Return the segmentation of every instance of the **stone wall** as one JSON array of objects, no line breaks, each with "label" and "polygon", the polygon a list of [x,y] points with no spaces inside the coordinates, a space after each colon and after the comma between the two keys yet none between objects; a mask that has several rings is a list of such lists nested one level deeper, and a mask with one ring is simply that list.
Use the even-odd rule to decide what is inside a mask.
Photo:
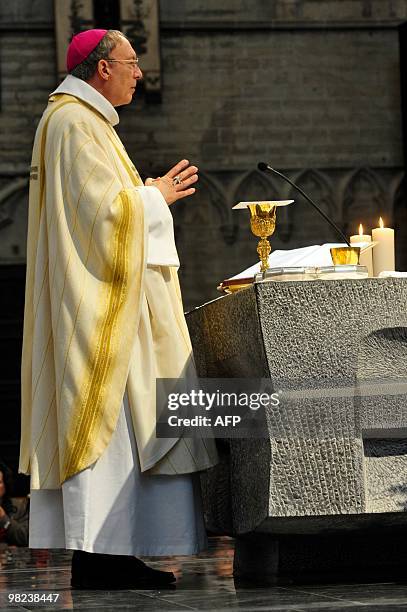
[{"label": "stone wall", "polygon": [[357,31],[317,30],[311,32],[274,30],[266,33],[255,30],[240,32],[231,31],[191,32],[176,36],[168,32],[162,35],[163,71],[164,88],[162,106],[150,107],[135,99],[135,106],[124,110],[120,131],[135,155],[151,166],[165,165],[172,157],[185,151],[207,170],[247,169],[255,167],[259,159],[272,159],[277,166],[289,168],[317,167],[392,166],[401,164],[400,99],[398,65],[398,39],[396,30]]},{"label": "stone wall", "polygon": [[[406,206],[401,190],[404,163],[402,154],[398,24],[407,19],[406,0],[274,0],[224,0],[221,5],[213,0],[161,0],[161,47],[163,67],[162,103],[153,105],[139,92],[130,106],[122,110],[119,132],[138,168],[145,176],[160,174],[180,158],[187,157],[200,166],[202,176],[198,194],[186,203],[178,203],[173,209],[182,266],[180,275],[187,308],[216,296],[216,283],[256,261],[255,241],[248,231],[244,212],[231,212],[232,205],[243,198],[291,197],[289,186],[256,171],[258,161],[266,161],[291,175],[349,233],[354,233],[361,220],[368,230],[377,224],[379,214],[398,228],[398,264],[401,269],[407,265]],[[20,0],[0,8],[1,27],[0,200],[1,261],[23,261],[27,195],[26,178],[35,128],[50,90],[55,86],[55,44],[53,28],[53,2]],[[279,215],[278,228],[272,244],[274,248],[289,248],[337,239],[331,231],[296,195],[296,204]]]}]

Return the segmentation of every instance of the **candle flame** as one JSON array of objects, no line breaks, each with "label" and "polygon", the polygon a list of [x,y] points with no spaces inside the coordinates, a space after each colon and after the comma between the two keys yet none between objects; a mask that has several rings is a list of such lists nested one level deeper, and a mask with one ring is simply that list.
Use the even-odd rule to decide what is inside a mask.
[{"label": "candle flame", "polygon": [[359,226],[359,235],[362,236],[363,234],[363,226],[361,223]]},{"label": "candle flame", "polygon": [[384,223],[382,217],[380,217],[379,222],[379,224],[380,228],[384,228]]}]

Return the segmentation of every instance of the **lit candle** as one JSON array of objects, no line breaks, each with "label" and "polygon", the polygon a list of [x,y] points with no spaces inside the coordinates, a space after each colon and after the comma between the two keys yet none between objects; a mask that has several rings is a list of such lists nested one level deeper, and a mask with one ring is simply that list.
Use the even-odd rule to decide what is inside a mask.
[{"label": "lit candle", "polygon": [[[363,232],[363,227],[361,223],[359,226],[359,231],[358,235],[354,235],[350,237],[350,243],[356,246],[360,246],[362,251],[367,245],[367,243],[371,243],[372,239],[371,235],[365,234]],[[373,269],[372,250],[370,247],[365,253],[361,253],[360,257],[359,264],[367,267],[369,277],[373,277]]]},{"label": "lit candle", "polygon": [[376,277],[383,271],[395,271],[395,265],[394,234],[394,229],[385,227],[381,216],[379,222],[380,227],[373,229],[372,234],[373,241],[377,243],[373,250],[373,262],[374,276]]}]

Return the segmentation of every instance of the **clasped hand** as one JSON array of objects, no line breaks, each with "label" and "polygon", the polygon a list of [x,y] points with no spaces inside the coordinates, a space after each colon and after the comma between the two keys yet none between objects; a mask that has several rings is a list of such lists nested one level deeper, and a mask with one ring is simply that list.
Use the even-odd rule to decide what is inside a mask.
[{"label": "clasped hand", "polygon": [[[145,184],[147,186],[154,186],[158,188],[162,194],[168,205],[170,205],[178,200],[194,194],[196,190],[190,186],[198,181],[198,168],[195,166],[190,166],[188,160],[184,159],[179,162],[162,177],[159,177],[155,179],[150,178],[146,179]],[[180,181],[173,182],[176,176]]]}]

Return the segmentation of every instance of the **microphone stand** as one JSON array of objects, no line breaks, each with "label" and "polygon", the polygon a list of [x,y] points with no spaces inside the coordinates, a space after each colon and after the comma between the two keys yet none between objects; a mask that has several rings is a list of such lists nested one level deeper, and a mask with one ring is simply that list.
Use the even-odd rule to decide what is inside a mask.
[{"label": "microphone stand", "polygon": [[350,248],[351,246],[349,241],[338,227],[320,208],[306,193],[286,176],[280,172],[263,162],[258,163],[258,169],[263,172],[270,172],[275,174],[282,178],[298,191],[336,231],[346,243]]}]

